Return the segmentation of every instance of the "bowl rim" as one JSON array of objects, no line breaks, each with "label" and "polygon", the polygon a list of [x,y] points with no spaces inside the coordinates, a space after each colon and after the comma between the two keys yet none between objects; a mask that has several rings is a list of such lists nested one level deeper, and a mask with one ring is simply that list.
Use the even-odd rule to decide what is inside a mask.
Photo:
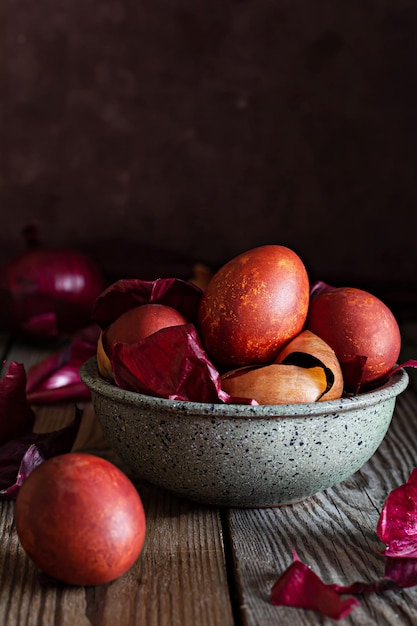
[{"label": "bowl rim", "polygon": [[137,406],[157,407],[162,410],[169,410],[187,407],[188,413],[224,417],[245,417],[253,419],[269,418],[273,415],[294,417],[322,415],[337,412],[349,411],[374,405],[397,396],[407,388],[409,381],[409,376],[403,367],[399,369],[381,386],[369,391],[353,396],[320,402],[297,404],[263,405],[256,405],[225,403],[207,403],[190,401],[172,400],[161,398],[123,389],[104,379],[99,373],[97,363],[97,357],[93,356],[80,366],[80,378],[93,394],[98,394],[114,402],[118,400],[125,404]]}]

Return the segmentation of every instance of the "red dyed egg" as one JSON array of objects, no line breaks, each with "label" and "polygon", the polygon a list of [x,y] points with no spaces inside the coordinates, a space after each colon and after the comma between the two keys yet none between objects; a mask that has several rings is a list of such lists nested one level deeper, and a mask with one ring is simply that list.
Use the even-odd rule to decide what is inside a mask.
[{"label": "red dyed egg", "polygon": [[276,245],[267,245],[255,248],[241,254],[229,261],[212,277],[201,299],[198,316],[199,331],[208,354],[219,367],[227,368],[272,362],[281,347],[302,330],[307,315],[309,300],[309,281],[306,269],[300,257],[292,250],[284,246]]},{"label": "red dyed egg", "polygon": [[186,324],[187,320],[179,311],[169,306],[157,303],[148,303],[128,310],[117,318],[108,328],[103,335],[103,344],[107,353],[110,355],[113,346],[115,342],[133,343],[141,340],[163,328],[178,325]]},{"label": "red dyed egg", "polygon": [[164,328],[186,324],[187,320],[179,311],[170,306],[157,303],[148,303],[128,310],[117,318],[100,336],[97,347],[97,357],[99,372],[105,378],[112,380],[114,376],[112,368],[111,359],[113,351],[113,347],[116,342],[120,342],[130,344],[141,340]]},{"label": "red dyed egg", "polygon": [[317,294],[311,300],[307,323],[307,328],[328,343],[334,351],[340,362],[344,373],[345,384],[348,389],[354,387],[355,381],[351,379],[350,369],[346,366],[358,357],[366,357],[363,367],[361,384],[365,385],[381,379],[388,374],[397,362],[401,347],[401,338],[398,324],[391,310],[376,296],[362,289],[346,287],[337,287]]},{"label": "red dyed egg", "polygon": [[23,483],[17,495],[15,506],[15,520],[17,533],[23,548],[38,568],[55,579],[71,585],[96,585],[109,582],[119,577],[129,569],[140,555],[145,540],[146,522],[142,501],[134,485],[122,471],[106,460],[90,454],[73,452],[51,458],[37,466]]}]

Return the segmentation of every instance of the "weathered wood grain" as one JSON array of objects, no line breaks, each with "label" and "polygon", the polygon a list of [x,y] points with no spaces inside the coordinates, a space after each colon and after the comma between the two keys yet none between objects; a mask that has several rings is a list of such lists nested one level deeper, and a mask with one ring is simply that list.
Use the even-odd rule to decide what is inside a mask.
[{"label": "weathered wood grain", "polygon": [[[122,466],[135,483],[144,502],[148,526],[145,548],[137,562],[124,576],[110,584],[88,588],[82,588],[40,584],[39,573],[24,553],[18,541],[13,521],[13,502],[0,501],[0,624],[7,626],[143,626],[329,626],[335,622],[308,611],[271,605],[269,595],[272,584],[291,562],[293,549],[326,581],[347,584],[357,580],[370,581],[382,576],[384,563],[375,529],[381,508],[390,490],[405,482],[417,461],[417,393],[411,384],[409,389],[398,398],[393,420],[387,435],[376,454],[361,470],[344,482],[304,502],[280,508],[223,511],[186,502],[134,478],[111,450],[96,419],[90,402],[83,405],[83,418],[74,448],[98,454]],[[417,588],[357,598],[361,604],[342,623],[363,626],[397,624],[408,626],[417,623]],[[37,407],[36,431],[44,432],[67,425],[75,417],[72,403],[59,403],[54,405]],[[18,341],[10,347],[10,337],[0,335],[0,349],[5,357],[23,362],[28,367],[50,353],[52,347],[30,346]],[[413,358],[417,356],[416,324],[408,327],[402,357]],[[226,557],[230,578],[226,569]]]},{"label": "weathered wood grain", "polygon": [[20,547],[13,522],[13,502],[0,501],[0,557],[1,567],[0,590],[0,623],[4,626],[72,626],[76,625],[104,626],[144,624],[151,626],[231,626],[233,622],[226,577],[219,515],[214,509],[204,508],[179,500],[147,485],[137,484],[144,503],[148,527],[145,548],[135,565],[122,577],[110,584],[87,588],[39,584],[39,573]]},{"label": "weathered wood grain", "polygon": [[[379,552],[383,547],[376,535],[375,530],[381,508],[390,490],[404,482],[417,462],[417,395],[411,388],[398,398],[394,417],[386,438],[373,458],[358,472],[342,483],[305,501],[293,505],[269,509],[229,511],[230,536],[236,565],[236,578],[244,626],[266,625],[279,626],[329,625],[335,622],[308,611],[286,607],[273,607],[269,600],[269,592],[274,582],[292,561],[292,548],[296,549],[300,559],[310,565],[325,581],[346,584],[359,580],[370,581],[383,575],[383,557]],[[354,625],[389,624],[411,625],[417,623],[417,587],[399,592],[390,592],[359,597],[361,604],[343,623]]]},{"label": "weathered wood grain", "polygon": [[[13,518],[14,503],[9,501],[0,501],[0,625],[8,626],[136,626],[233,626],[233,619],[227,579],[220,514],[217,510],[199,506],[178,499],[147,484],[134,481],[143,500],[147,521],[147,535],[144,549],[136,564],[123,576],[109,585],[84,588],[40,584],[38,571],[23,552],[16,534]],[[96,420],[91,404],[87,403],[83,408],[83,417],[74,449],[92,452],[120,464],[119,460],[109,447]],[[58,403],[50,406],[35,407],[37,415],[35,426],[36,432],[45,432],[59,428],[71,422],[74,416],[74,406],[70,403]],[[18,360],[29,366],[47,354],[46,350],[29,349],[22,344],[16,344],[7,353],[7,358]]]},{"label": "weathered wood grain", "polygon": [[[12,336],[5,340],[9,336],[5,335],[5,339],[3,340],[3,345],[7,346],[7,351],[4,356],[9,363],[12,360],[25,364],[26,371],[33,365],[65,345],[64,341],[60,342],[56,341],[43,341],[27,340],[23,337],[18,335],[11,342]],[[0,334],[0,348],[2,346]]]}]

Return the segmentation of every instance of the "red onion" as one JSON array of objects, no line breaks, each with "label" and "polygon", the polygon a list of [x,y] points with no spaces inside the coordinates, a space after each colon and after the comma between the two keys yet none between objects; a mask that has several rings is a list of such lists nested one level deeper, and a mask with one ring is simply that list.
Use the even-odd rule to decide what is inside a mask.
[{"label": "red onion", "polygon": [[79,251],[69,248],[54,247],[41,244],[37,239],[36,230],[31,227],[25,231],[27,246],[25,251],[5,263],[0,269],[0,328],[4,330],[20,330],[33,337],[46,338],[55,337],[62,333],[69,333],[91,323],[90,314],[93,303],[104,288],[105,284],[101,271],[95,262]]}]

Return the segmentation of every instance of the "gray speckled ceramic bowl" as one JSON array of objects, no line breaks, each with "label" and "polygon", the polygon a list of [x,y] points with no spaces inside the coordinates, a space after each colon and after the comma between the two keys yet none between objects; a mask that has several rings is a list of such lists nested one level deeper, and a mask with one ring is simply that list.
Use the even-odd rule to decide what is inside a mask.
[{"label": "gray speckled ceramic bowl", "polygon": [[409,376],[401,369],[384,385],[376,390],[350,398],[310,404],[263,406],[212,404],[166,400],[123,390],[105,381],[98,373],[96,359],[92,358],[81,367],[81,378],[91,391],[96,415],[111,446],[137,475],[182,497],[205,504],[233,507],[266,507],[287,504],[302,500],[349,477],[366,463],[379,447],[390,425],[397,396],[407,387]]}]

